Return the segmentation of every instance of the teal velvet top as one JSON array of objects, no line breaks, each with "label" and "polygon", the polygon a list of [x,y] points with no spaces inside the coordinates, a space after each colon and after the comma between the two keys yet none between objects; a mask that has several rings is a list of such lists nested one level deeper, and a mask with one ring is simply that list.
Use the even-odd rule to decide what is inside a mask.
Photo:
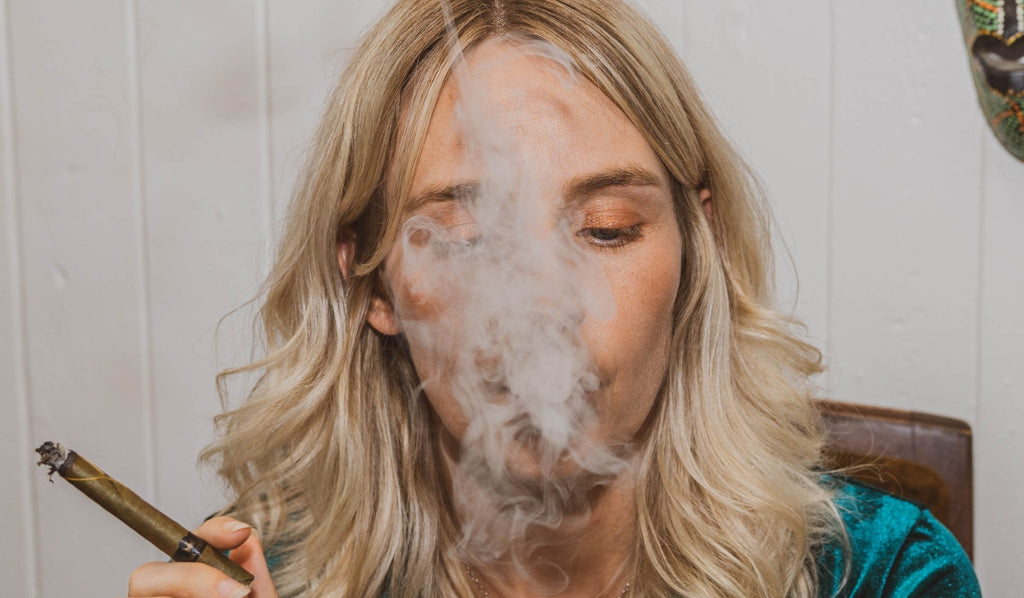
[{"label": "teal velvet top", "polygon": [[849,576],[844,587],[840,588],[844,567],[841,548],[835,543],[828,545],[819,558],[821,597],[880,598],[980,598],[981,592],[972,566],[966,554],[953,535],[924,508],[865,485],[849,481],[840,488],[836,500],[849,536],[850,548]]},{"label": "teal velvet top", "polygon": [[946,598],[981,598],[981,590],[967,555],[951,533],[925,508],[887,494],[878,489],[849,480],[840,489],[836,500],[850,539],[850,573],[845,586],[840,588],[844,566],[841,547],[836,543],[826,546],[818,560],[821,584],[820,596],[908,598],[913,597]]},{"label": "teal velvet top", "polygon": [[[842,546],[837,542],[826,545],[818,560],[821,584],[819,596],[825,598],[980,598],[981,592],[972,566],[966,554],[952,534],[923,507],[862,484],[848,480],[839,487],[836,502],[847,530],[850,544],[849,574],[846,583],[842,584],[845,565]],[[268,563],[272,573],[281,560],[268,552]]]}]

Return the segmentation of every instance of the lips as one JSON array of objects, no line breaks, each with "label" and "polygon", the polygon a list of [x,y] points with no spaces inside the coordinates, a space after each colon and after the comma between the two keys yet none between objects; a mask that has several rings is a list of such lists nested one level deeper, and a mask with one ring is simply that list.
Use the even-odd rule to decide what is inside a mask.
[{"label": "lips", "polygon": [[971,53],[976,63],[984,74],[988,84],[993,90],[1006,95],[1024,93],[1024,36],[1017,37],[1011,44],[1001,38],[991,35],[980,35],[975,40],[971,49]]}]

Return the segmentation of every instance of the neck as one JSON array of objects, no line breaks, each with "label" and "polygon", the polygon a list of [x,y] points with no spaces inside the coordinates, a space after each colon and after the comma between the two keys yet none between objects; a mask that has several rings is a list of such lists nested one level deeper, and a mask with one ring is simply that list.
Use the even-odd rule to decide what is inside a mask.
[{"label": "neck", "polygon": [[[594,483],[583,478],[562,485],[542,484],[532,488],[520,482],[510,485],[525,494],[522,498],[481,486],[488,483],[458,471],[457,460],[446,459],[449,485],[456,507],[456,516],[464,534],[461,551],[482,596],[510,598],[549,596],[564,598],[619,597],[631,576],[630,559],[635,527],[635,478],[630,467],[613,478]],[[548,514],[529,507],[523,511],[519,505],[532,501],[548,509]],[[523,517],[535,517],[541,524],[508,525]],[[496,541],[496,534],[513,528],[518,529],[513,537],[503,537]]]}]

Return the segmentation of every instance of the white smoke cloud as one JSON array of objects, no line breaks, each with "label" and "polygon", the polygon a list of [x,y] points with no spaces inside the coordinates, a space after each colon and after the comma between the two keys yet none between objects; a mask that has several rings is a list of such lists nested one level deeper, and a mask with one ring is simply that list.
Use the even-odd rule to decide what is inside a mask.
[{"label": "white smoke cloud", "polygon": [[[422,214],[410,217],[402,227],[401,268],[417,296],[429,297],[439,308],[422,317],[399,313],[407,339],[446,365],[443,375],[468,422],[462,441],[461,459],[453,468],[454,498],[463,533],[459,556],[472,564],[504,558],[523,563],[538,546],[528,540],[538,528],[554,529],[586,523],[587,491],[612,480],[627,467],[621,447],[601,446],[595,439],[598,420],[590,398],[603,383],[580,332],[586,318],[609,319],[616,311],[605,273],[585,254],[565,219],[559,217],[561,197],[543,197],[531,167],[531,150],[503,124],[461,55],[452,73],[461,94],[455,116],[466,148],[464,158],[480,176],[479,183],[456,202],[457,217],[448,222]],[[575,85],[577,74],[571,57],[544,41],[517,40],[513,47],[558,74],[565,86]]]}]

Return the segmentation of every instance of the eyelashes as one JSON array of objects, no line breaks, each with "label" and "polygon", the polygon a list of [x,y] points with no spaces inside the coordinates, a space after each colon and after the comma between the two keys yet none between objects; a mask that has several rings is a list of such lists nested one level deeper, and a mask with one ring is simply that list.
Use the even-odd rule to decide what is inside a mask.
[{"label": "eyelashes", "polygon": [[[585,227],[576,232],[575,236],[590,246],[600,249],[617,249],[637,241],[643,237],[642,225],[637,224],[625,227]],[[450,251],[470,248],[480,243],[483,238],[473,225],[462,225],[454,229],[448,229],[444,235],[438,238],[443,239],[440,244]]]},{"label": "eyelashes", "polygon": [[641,225],[633,225],[626,227],[588,227],[581,230],[575,234],[590,244],[602,248],[607,248],[612,249],[621,247],[640,239],[642,235]]},{"label": "eyelashes", "polygon": [[[519,231],[516,224],[499,225],[497,229],[484,231],[466,208],[453,202],[446,202],[432,214],[419,214],[409,219],[417,224],[412,227],[413,233],[408,238],[415,247],[433,246],[434,250],[444,254],[462,252],[495,239],[500,243],[517,239],[526,242],[532,233],[526,230]],[[612,208],[581,212],[561,218],[559,228],[577,239],[582,245],[598,250],[618,249],[642,239],[646,228],[644,217],[633,210]]]}]

